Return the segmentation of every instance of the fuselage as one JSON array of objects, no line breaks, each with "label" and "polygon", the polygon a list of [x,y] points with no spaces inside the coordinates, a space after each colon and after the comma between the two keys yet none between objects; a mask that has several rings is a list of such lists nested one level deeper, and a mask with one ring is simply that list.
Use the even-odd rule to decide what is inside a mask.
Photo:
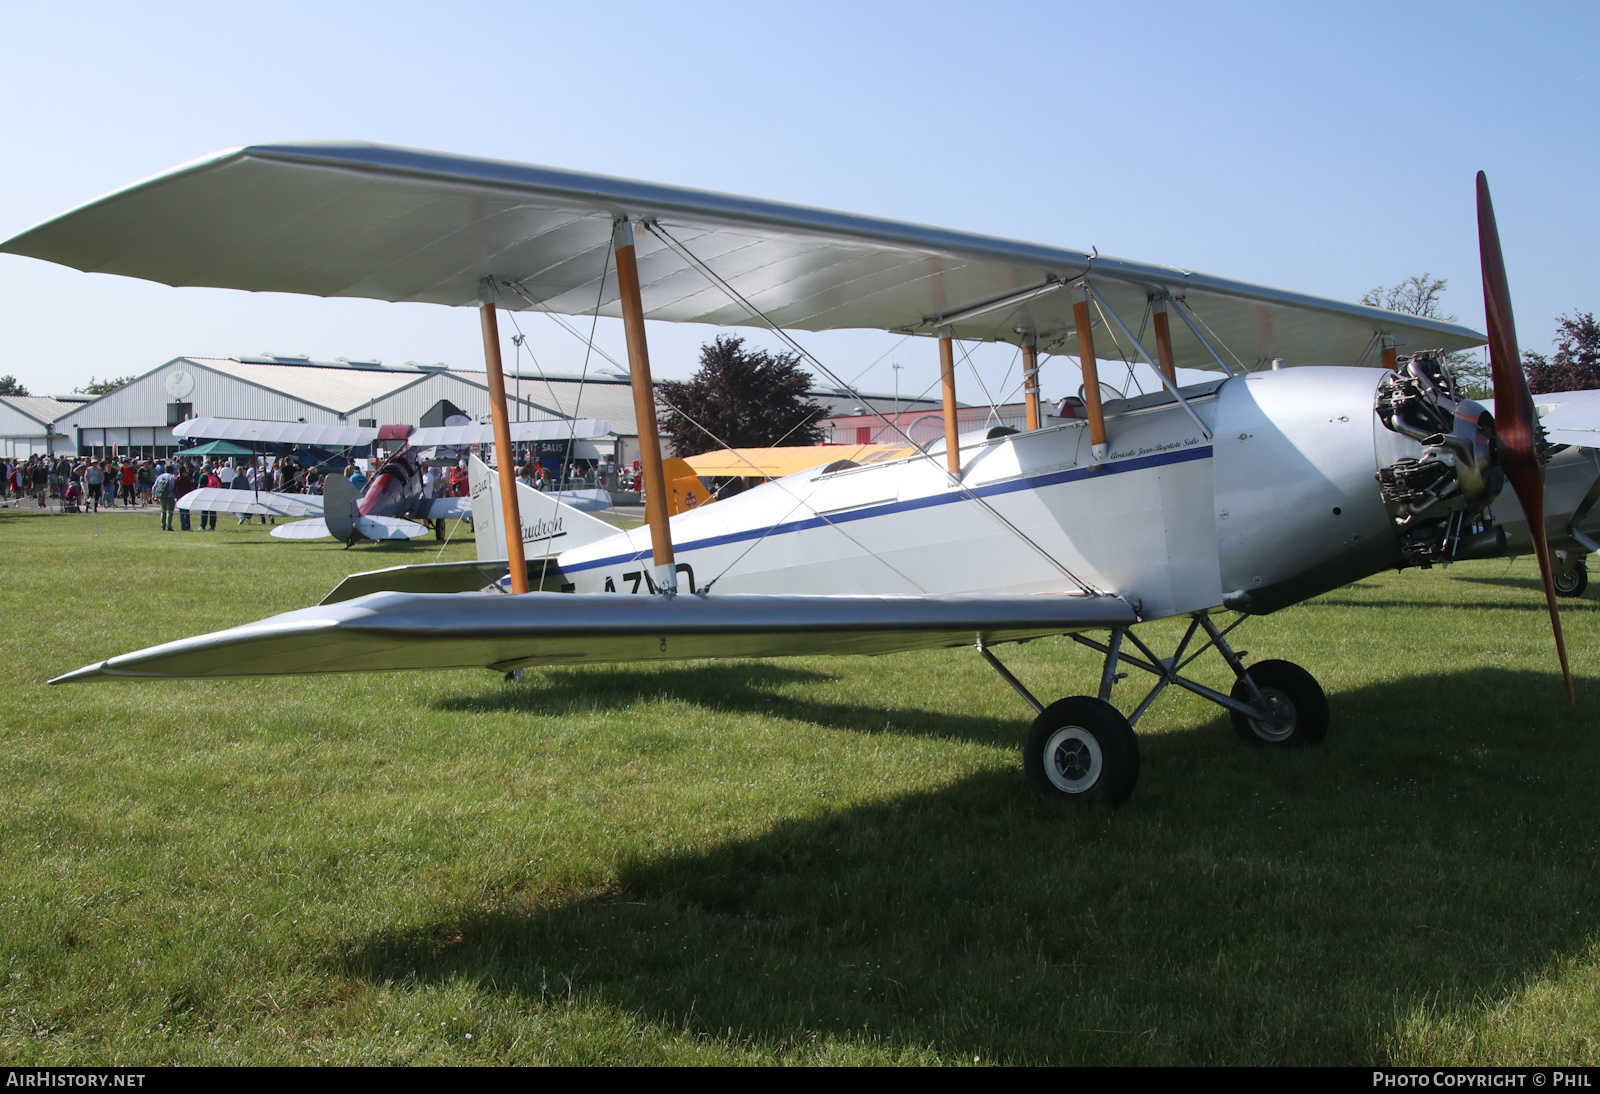
[{"label": "fuselage", "polygon": [[[923,456],[877,465],[822,468],[777,480],[670,520],[681,588],[724,592],[847,593],[1073,592],[1086,586],[1133,600],[1145,620],[1230,606],[1266,612],[1400,563],[1402,554],[1374,475],[1398,444],[1421,447],[1382,428],[1373,410],[1380,370],[1304,367],[1236,377],[1184,390],[1210,439],[1167,393],[1107,404],[1108,456],[1093,461],[1086,422],[1068,420],[1037,431],[961,438],[961,483],[952,483],[940,444]],[[652,589],[649,534],[644,527],[564,552],[559,567],[576,592],[648,593]]]}]

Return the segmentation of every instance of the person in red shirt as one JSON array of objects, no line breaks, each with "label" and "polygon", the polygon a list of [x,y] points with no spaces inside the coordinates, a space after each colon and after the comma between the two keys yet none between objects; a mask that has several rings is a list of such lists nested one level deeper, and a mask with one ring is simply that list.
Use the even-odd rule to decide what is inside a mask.
[{"label": "person in red shirt", "polygon": [[125,460],[121,467],[121,476],[122,496],[125,507],[135,507],[136,503],[135,491],[136,473],[133,463]]}]

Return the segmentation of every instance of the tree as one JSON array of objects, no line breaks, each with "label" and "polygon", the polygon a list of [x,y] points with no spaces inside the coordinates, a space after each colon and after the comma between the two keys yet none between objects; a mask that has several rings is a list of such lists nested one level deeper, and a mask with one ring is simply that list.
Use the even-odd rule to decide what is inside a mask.
[{"label": "tree", "polygon": [[20,396],[25,397],[30,394],[27,388],[12,375],[7,374],[0,377],[0,396]]},{"label": "tree", "polygon": [[[1426,272],[1420,275],[1414,275],[1390,287],[1376,286],[1361,298],[1361,304],[1390,311],[1453,323],[1458,317],[1443,312],[1442,297],[1448,285],[1447,279],[1435,278]],[[1490,371],[1485,358],[1480,354],[1453,352],[1445,355],[1445,360],[1471,398],[1482,398],[1492,394]]]},{"label": "tree", "polygon": [[689,381],[665,381],[659,385],[658,400],[665,408],[661,418],[662,431],[669,436],[672,455],[683,457],[716,450],[723,444],[733,447],[817,444],[823,439],[823,431],[816,423],[827,415],[826,409],[805,395],[813,382],[810,374],[799,369],[797,355],[745,349],[743,337],[719,334],[713,343],[702,345],[699,369]]},{"label": "tree", "polygon": [[1549,358],[1530,350],[1523,353],[1523,365],[1532,393],[1600,389],[1600,326],[1592,312],[1579,312],[1570,317],[1563,315],[1557,319],[1558,334],[1555,340],[1556,352]]},{"label": "tree", "polygon": [[76,393],[98,396],[107,394],[134,380],[134,375],[97,380],[91,375],[89,382],[83,386],[75,389]]}]

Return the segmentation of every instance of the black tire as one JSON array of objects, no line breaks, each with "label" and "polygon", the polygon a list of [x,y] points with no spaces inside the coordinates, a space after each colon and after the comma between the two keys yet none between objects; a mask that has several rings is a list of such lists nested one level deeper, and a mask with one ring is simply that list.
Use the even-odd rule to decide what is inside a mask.
[{"label": "black tire", "polygon": [[1557,595],[1565,597],[1581,597],[1585,592],[1587,585],[1586,563],[1580,562],[1574,567],[1569,575],[1563,576],[1559,570],[1554,574],[1554,587]]},{"label": "black tire", "polygon": [[441,518],[433,521],[433,528],[436,541],[443,541],[445,537],[444,527],[444,520]]},{"label": "black tire", "polygon": [[[1310,747],[1322,743],[1328,730],[1329,710],[1325,693],[1312,675],[1298,665],[1282,660],[1266,660],[1250,667],[1246,673],[1279,714],[1278,718],[1250,718],[1235,712],[1229,712],[1236,732],[1242,740],[1252,744],[1274,747]],[[1242,678],[1232,687],[1231,698],[1250,704],[1254,697]]]},{"label": "black tire", "polygon": [[1138,779],[1140,761],[1138,741],[1129,723],[1113,706],[1098,699],[1080,696],[1061,699],[1048,707],[1034,720],[1025,744],[1024,767],[1029,786],[1040,800],[1049,803],[1066,801],[1081,805],[1116,808],[1129,798]]}]

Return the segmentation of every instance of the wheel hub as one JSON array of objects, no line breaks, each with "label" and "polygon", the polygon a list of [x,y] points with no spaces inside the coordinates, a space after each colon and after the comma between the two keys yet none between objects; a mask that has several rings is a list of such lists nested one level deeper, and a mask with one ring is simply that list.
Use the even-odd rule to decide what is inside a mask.
[{"label": "wheel hub", "polygon": [[1297,720],[1294,705],[1282,691],[1274,688],[1261,688],[1263,710],[1260,716],[1251,719],[1253,730],[1264,740],[1275,743],[1286,739],[1293,734]]},{"label": "wheel hub", "polygon": [[1103,758],[1099,744],[1092,734],[1080,727],[1068,726],[1057,730],[1048,740],[1045,751],[1047,776],[1058,789],[1069,794],[1083,793],[1093,787],[1099,778],[1103,767]]}]

